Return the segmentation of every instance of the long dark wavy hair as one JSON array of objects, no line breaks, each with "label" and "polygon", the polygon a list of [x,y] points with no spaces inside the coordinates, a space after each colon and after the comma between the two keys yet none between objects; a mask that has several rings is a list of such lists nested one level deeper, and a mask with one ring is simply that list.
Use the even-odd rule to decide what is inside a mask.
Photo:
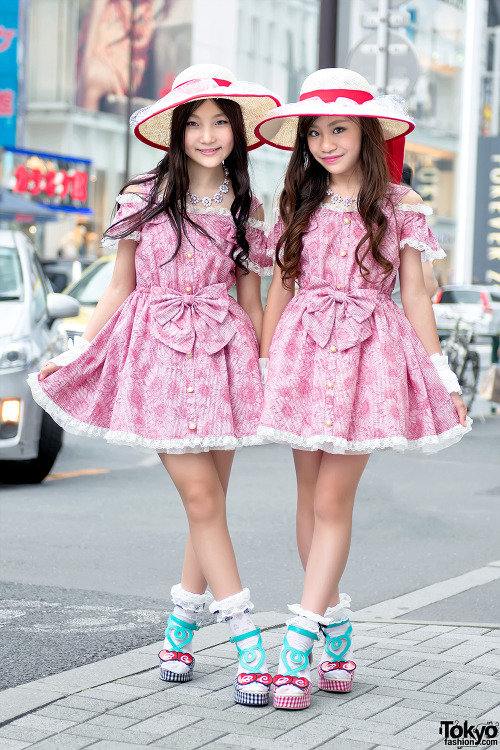
[{"label": "long dark wavy hair", "polygon": [[[103,235],[113,239],[121,239],[140,228],[156,217],[166,214],[175,230],[177,238],[177,247],[167,262],[171,262],[178,254],[187,224],[204,236],[214,239],[187,213],[186,204],[189,181],[184,143],[186,125],[195,110],[204,103],[205,99],[186,103],[175,108],[172,115],[170,147],[169,151],[148,175],[139,176],[127,182],[119,192],[123,193],[127,187],[152,182],[152,187],[143,206],[135,213],[112,224]],[[234,194],[231,211],[235,226],[235,243],[231,252],[233,260],[242,271],[248,272],[244,264],[249,254],[249,246],[246,236],[246,228],[251,206],[252,196],[248,171],[248,158],[244,124],[241,109],[237,103],[225,98],[213,99],[228,119],[233,132],[234,144],[231,154],[225,159],[225,165],[228,170]],[[119,207],[116,203],[113,216]]]},{"label": "long dark wavy hair", "polygon": [[[278,241],[276,252],[276,262],[280,268],[283,285],[289,288],[298,278],[303,235],[307,230],[312,215],[324,198],[329,180],[329,173],[311,154],[307,141],[307,134],[316,117],[299,117],[296,143],[286,172],[284,186],[279,202],[279,210],[286,229]],[[358,209],[367,231],[356,247],[355,258],[363,277],[370,282],[369,269],[364,262],[369,252],[383,269],[385,278],[393,271],[393,264],[383,256],[380,248],[388,226],[387,218],[381,210],[390,180],[385,156],[386,152],[384,137],[378,120],[374,118],[355,118],[361,129],[361,147],[359,161],[362,177],[362,183],[358,198]],[[283,247],[283,258],[278,257]]]}]

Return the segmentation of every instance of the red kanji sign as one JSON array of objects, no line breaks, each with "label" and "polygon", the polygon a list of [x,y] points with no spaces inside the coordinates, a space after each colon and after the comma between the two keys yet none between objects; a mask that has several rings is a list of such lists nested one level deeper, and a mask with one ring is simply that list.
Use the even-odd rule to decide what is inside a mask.
[{"label": "red kanji sign", "polygon": [[63,169],[58,172],[51,170],[44,174],[38,169],[30,169],[23,165],[19,165],[13,173],[17,181],[13,187],[13,192],[37,195],[44,193],[51,197],[56,196],[62,199],[70,196],[73,201],[84,202],[88,199],[87,187],[88,183],[88,175],[85,171],[77,170],[67,171]]}]

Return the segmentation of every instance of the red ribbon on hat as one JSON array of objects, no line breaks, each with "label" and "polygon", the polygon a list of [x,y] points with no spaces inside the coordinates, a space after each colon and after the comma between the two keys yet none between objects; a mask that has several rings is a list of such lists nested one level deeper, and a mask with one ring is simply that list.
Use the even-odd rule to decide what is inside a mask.
[{"label": "red ribbon on hat", "polygon": [[[231,82],[224,79],[213,78],[211,79],[215,82],[220,86],[227,87],[231,85]],[[204,79],[190,79],[190,80],[182,82],[175,87],[175,89],[179,88],[188,84],[197,82]]]},{"label": "red ribbon on hat", "polygon": [[[300,95],[300,102],[312,98],[317,97],[326,103],[330,103],[335,101],[339,98],[347,98],[361,104],[374,98],[370,93],[362,90],[344,89],[325,89],[306,92]],[[389,170],[391,181],[398,184],[401,182],[404,158],[405,138],[402,136],[386,142],[386,162]]]},{"label": "red ribbon on hat", "polygon": [[300,95],[300,102],[309,98],[318,97],[326,103],[336,101],[339,97],[351,99],[357,103],[361,104],[374,98],[369,92],[360,90],[344,89],[327,89],[325,90],[315,90],[310,92],[306,92]]},{"label": "red ribbon on hat", "polygon": [[405,137],[403,136],[386,141],[386,162],[390,173],[391,181],[394,183],[399,184],[401,180],[403,168],[405,144]]}]

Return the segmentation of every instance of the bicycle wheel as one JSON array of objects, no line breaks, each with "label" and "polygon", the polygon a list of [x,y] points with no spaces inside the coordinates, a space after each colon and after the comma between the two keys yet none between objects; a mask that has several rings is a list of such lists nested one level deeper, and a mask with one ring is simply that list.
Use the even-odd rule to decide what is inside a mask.
[{"label": "bicycle wheel", "polygon": [[442,353],[448,357],[448,363],[452,371],[458,376],[461,369],[461,364],[460,360],[461,356],[460,350],[457,344],[453,341],[449,339],[444,339],[441,344]]},{"label": "bicycle wheel", "polygon": [[469,351],[465,358],[458,376],[459,383],[462,389],[462,399],[469,410],[470,410],[478,389],[479,371],[480,366],[478,353],[474,351]]}]

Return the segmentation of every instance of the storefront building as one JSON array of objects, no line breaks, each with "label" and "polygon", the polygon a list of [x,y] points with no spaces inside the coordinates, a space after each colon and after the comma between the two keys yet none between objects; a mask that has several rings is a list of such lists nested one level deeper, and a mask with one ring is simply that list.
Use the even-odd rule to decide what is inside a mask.
[{"label": "storefront building", "polygon": [[[411,0],[396,8],[397,3],[391,4],[397,25],[390,33],[395,35],[389,40],[396,45],[391,48],[393,74],[388,76],[386,93],[401,94],[406,99],[411,116],[415,119],[417,129],[406,139],[405,160],[413,170],[413,186],[435,213],[428,220],[448,258],[436,265],[435,271],[441,283],[454,283],[456,276],[456,209],[461,110],[463,106],[462,93],[466,17],[464,0]],[[340,19],[344,21],[338,30],[338,66],[360,69],[360,44],[370,33],[368,15],[378,11],[378,2],[365,0],[341,1]],[[375,85],[375,64],[359,70]],[[397,41],[409,42],[407,51],[398,51]]]}]

